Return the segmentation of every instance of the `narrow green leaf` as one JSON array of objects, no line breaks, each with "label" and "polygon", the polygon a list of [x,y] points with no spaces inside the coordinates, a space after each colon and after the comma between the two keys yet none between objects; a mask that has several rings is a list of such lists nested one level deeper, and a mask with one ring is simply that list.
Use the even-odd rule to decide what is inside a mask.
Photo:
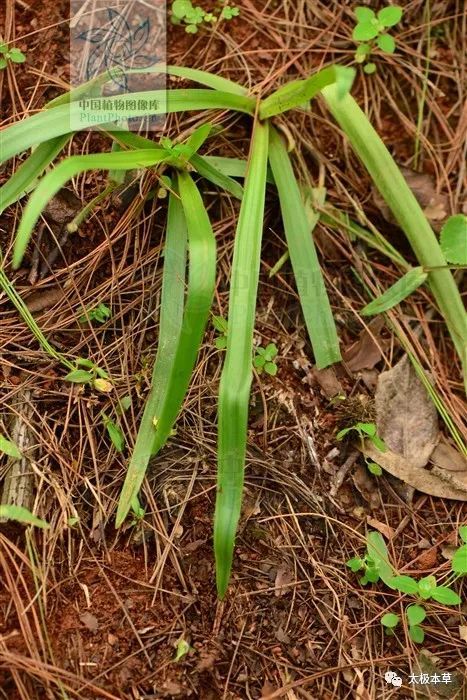
[{"label": "narrow green leaf", "polygon": [[256,300],[259,274],[265,195],[269,132],[269,126],[255,121],[247,176],[235,239],[230,289],[228,324],[229,329],[226,356],[220,384],[218,418],[218,482],[214,526],[214,545],[218,597],[223,598],[227,589],[232,565],[235,536],[241,508],[245,462],[249,400],[252,377],[252,358]]},{"label": "narrow green leaf", "polygon": [[305,208],[286,148],[276,130],[271,126],[269,153],[269,159],[278,191],[287,244],[306,326],[318,369],[341,360],[338,337],[331,309],[313,239],[312,232],[319,218],[317,213],[314,224],[310,225]]},{"label": "narrow green leaf", "polygon": [[447,261],[454,264],[467,265],[467,216],[463,214],[459,214],[450,217],[444,225],[441,231],[440,238],[440,242],[443,253]]},{"label": "narrow green leaf", "polygon": [[459,527],[459,535],[463,542],[466,543],[467,543],[467,526],[465,525]]},{"label": "narrow green leaf", "polygon": [[121,430],[113,421],[109,419],[105,421],[105,426],[108,434],[113,445],[117,451],[122,452],[125,447],[125,438]]},{"label": "narrow green leaf", "polygon": [[371,473],[376,476],[381,476],[382,474],[382,468],[377,463],[370,461],[368,462],[367,463],[367,467],[370,472]]},{"label": "narrow green leaf", "polygon": [[401,592],[407,594],[417,594],[419,590],[417,582],[409,576],[403,575],[399,575],[397,576],[393,576],[390,580],[391,587],[396,589]]},{"label": "narrow green leaf", "polygon": [[148,167],[161,162],[170,155],[166,150],[158,151],[151,149],[145,150],[127,151],[79,156],[73,156],[59,163],[55,169],[42,178],[31,196],[25,209],[16,235],[13,256],[13,268],[17,269],[21,263],[34,227],[42,211],[46,205],[68,180],[85,171],[94,169],[115,170],[129,170],[135,168]]},{"label": "narrow green leaf", "polygon": [[47,529],[51,526],[48,523],[32,514],[29,510],[21,506],[13,505],[0,505],[0,520],[4,519],[7,520],[14,520],[23,524],[35,526],[43,529]]},{"label": "narrow green leaf", "polygon": [[417,267],[410,270],[394,284],[389,288],[379,297],[371,302],[359,312],[364,316],[372,315],[384,312],[394,307],[411,294],[425,282],[428,276],[422,267]]},{"label": "narrow green leaf", "polygon": [[447,587],[439,586],[434,589],[431,597],[438,602],[445,605],[459,605],[462,601],[459,595],[449,588]]},{"label": "narrow green leaf", "polygon": [[21,459],[22,456],[20,451],[16,444],[8,439],[1,435],[0,436],[0,452],[5,454],[13,458],[17,459]]},{"label": "narrow green leaf", "polygon": [[[445,268],[446,261],[436,238],[422,210],[389,152],[363,112],[351,96],[340,97],[335,85],[330,85],[322,89],[323,96],[331,112],[343,130],[355,151],[364,163],[376,187],[388,205],[411,244],[420,265],[426,268]],[[455,281],[450,271],[446,269],[436,269],[428,273],[428,281],[448,328],[463,365],[465,382],[467,387],[467,315]]]},{"label": "narrow green leaf", "polygon": [[[208,318],[214,292],[216,265],[216,245],[210,221],[196,186],[187,173],[183,172],[178,175],[178,185],[188,233],[188,250],[189,272],[187,297],[181,327],[177,324],[171,327],[173,321],[171,317],[173,300],[165,298],[165,322],[167,329],[166,337],[169,341],[170,351],[165,357],[161,351],[160,360],[153,373],[153,389],[161,379],[161,388],[155,389],[146,406],[142,423],[120,498],[116,519],[116,527],[120,526],[128,513],[132,500],[139,490],[150,458],[163,447],[173,427],[187,391]],[[157,411],[150,416],[150,409]]]},{"label": "narrow green leaf", "polygon": [[373,560],[375,566],[383,582],[391,588],[395,588],[390,582],[393,578],[394,572],[392,567],[389,562],[389,554],[384,539],[380,533],[376,531],[370,531],[367,535],[367,549],[369,557]]},{"label": "narrow green leaf", "polygon": [[7,207],[16,202],[30,190],[36,179],[65,147],[71,137],[71,134],[66,134],[39,144],[29,157],[18,167],[14,173],[0,189],[0,213]]},{"label": "narrow green leaf", "polygon": [[152,375],[151,389],[148,395],[124,485],[120,497],[115,525],[119,527],[129,512],[132,500],[137,496],[153,451],[156,429],[154,422],[161,414],[168,388],[169,380],[175,358],[183,321],[187,251],[187,231],[185,217],[175,184],[169,198],[164,255],[158,347]]},{"label": "narrow green leaf", "polygon": [[[81,118],[82,109],[77,101],[64,104],[45,110],[12,125],[0,132],[0,163],[40,142],[57,137],[72,131],[78,131],[84,127]],[[160,106],[152,111],[153,115],[193,110],[218,109],[229,109],[254,115],[256,101],[251,97],[208,89],[180,89],[167,91],[163,90],[132,93],[132,102],[139,103],[151,101],[160,101]],[[107,113],[109,118],[108,122],[100,124],[100,128],[119,131],[112,123],[113,113],[101,110],[100,114],[104,121]],[[136,109],[127,112],[129,117],[140,116],[148,110]]]},{"label": "narrow green leaf", "polygon": [[409,605],[406,610],[406,615],[410,626],[419,625],[426,617],[426,611],[422,606],[418,605]]},{"label": "narrow green leaf", "polygon": [[223,174],[221,170],[212,165],[209,159],[195,153],[190,159],[190,162],[195,168],[200,175],[225,191],[228,192],[241,201],[243,194],[243,187],[233,179],[233,178]]},{"label": "narrow green leaf", "polygon": [[381,624],[385,627],[392,629],[396,627],[399,623],[400,622],[400,618],[397,614],[391,613],[387,613],[381,617]]},{"label": "narrow green leaf", "polygon": [[342,66],[332,66],[323,69],[309,78],[288,83],[266,98],[261,103],[259,113],[260,119],[264,120],[302,105],[311,99],[325,87],[335,83],[337,93],[341,98],[348,93],[352,85],[356,72],[350,68]]}]

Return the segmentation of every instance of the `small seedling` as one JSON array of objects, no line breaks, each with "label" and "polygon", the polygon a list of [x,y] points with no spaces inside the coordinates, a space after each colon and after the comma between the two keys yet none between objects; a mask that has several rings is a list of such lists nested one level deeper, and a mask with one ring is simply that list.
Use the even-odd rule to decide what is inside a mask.
[{"label": "small seedling", "polygon": [[190,0],[173,0],[171,8],[171,21],[175,24],[184,24],[186,33],[193,34],[198,33],[198,27],[204,23],[204,25],[214,24],[221,19],[230,20],[239,15],[241,11],[235,6],[231,6],[227,5],[207,11],[198,6],[194,6]]},{"label": "small seedling", "polygon": [[90,384],[98,391],[102,393],[109,393],[113,388],[107,373],[96,365],[91,360],[84,358],[79,358],[76,362],[76,368],[67,374],[64,379],[73,383],[82,384]]},{"label": "small seedling", "polygon": [[122,452],[125,447],[125,438],[123,433],[119,426],[113,421],[109,418],[105,412],[101,412],[101,416],[105,427],[112,443],[115,448],[118,452]]},{"label": "small seedling", "polygon": [[[363,557],[354,557],[345,563],[355,574],[363,569],[364,573],[359,582],[363,585],[370,583],[377,583],[380,579],[389,589],[396,590],[405,595],[413,596],[416,600],[405,609],[405,615],[410,638],[418,645],[424,641],[424,631],[421,625],[427,614],[422,604],[431,599],[443,605],[450,606],[459,605],[462,601],[458,594],[448,586],[438,586],[435,576],[430,575],[417,580],[411,576],[405,575],[391,575],[392,568],[389,562],[387,547],[380,533],[370,532],[367,536],[367,551]],[[451,563],[452,572],[458,576],[467,575],[467,526],[462,526],[459,531],[463,544],[457,549]],[[381,623],[388,634],[393,634],[401,619],[399,615],[389,612],[382,616]],[[452,578],[451,583],[456,579]]]},{"label": "small seedling", "polygon": [[1,435],[0,436],[0,453],[3,453],[12,458],[17,459],[21,459],[21,453],[19,449],[16,444],[8,439]]},{"label": "small seedling", "polygon": [[111,312],[110,308],[103,303],[99,303],[97,307],[85,310],[85,311],[78,319],[79,323],[83,323],[95,321],[102,324],[106,322],[111,316]]},{"label": "small seedling", "polygon": [[253,363],[259,374],[261,374],[263,370],[271,376],[275,376],[277,373],[277,365],[274,361],[278,353],[278,349],[274,343],[269,343],[266,348],[260,347],[257,348]]},{"label": "small seedling", "polygon": [[[363,445],[364,439],[369,439],[376,448],[381,452],[387,452],[387,447],[383,440],[377,435],[377,428],[375,423],[358,422],[353,425],[338,432],[336,439],[341,441],[350,431],[356,431]],[[381,466],[365,457],[368,470],[374,475],[381,476],[382,472]]]},{"label": "small seedling", "polygon": [[174,663],[178,662],[193,649],[184,638],[180,638],[177,643],[176,648],[176,652],[175,656],[173,660]]},{"label": "small seedling", "polygon": [[0,43],[0,70],[5,69],[9,62],[16,63],[21,63],[25,62],[26,58],[23,52],[19,49],[15,47],[10,47],[5,43]]},{"label": "small seedling", "polygon": [[366,74],[373,74],[376,70],[376,63],[369,61],[373,49],[377,47],[384,53],[393,54],[396,48],[396,43],[394,38],[390,34],[386,33],[387,29],[398,24],[402,17],[403,12],[402,8],[395,6],[389,6],[382,9],[376,14],[372,9],[365,7],[357,7],[354,11],[357,21],[352,34],[353,41],[360,42],[355,53],[355,62],[365,64],[363,69]]},{"label": "small seedling", "polygon": [[220,335],[216,338],[214,342],[217,349],[221,350],[226,349],[227,345],[227,339],[228,325],[226,319],[220,316],[213,316],[212,322],[214,327],[218,331]]}]

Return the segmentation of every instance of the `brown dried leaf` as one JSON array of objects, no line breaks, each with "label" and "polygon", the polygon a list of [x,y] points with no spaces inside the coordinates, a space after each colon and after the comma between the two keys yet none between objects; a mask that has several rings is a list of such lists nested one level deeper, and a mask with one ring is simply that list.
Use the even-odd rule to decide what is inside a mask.
[{"label": "brown dried leaf", "polygon": [[79,616],[82,623],[92,632],[97,632],[99,626],[97,618],[91,613],[88,611],[83,613]]},{"label": "brown dried leaf", "polygon": [[[431,175],[424,173],[418,173],[406,167],[399,166],[402,173],[409,187],[435,230],[440,230],[442,224],[449,214],[449,200],[447,195],[442,193],[437,192],[434,179]],[[373,202],[381,212],[386,221],[393,224],[397,223],[391,211],[377,190],[373,188],[372,193]]]},{"label": "brown dried leaf", "polygon": [[368,328],[364,328],[361,332],[357,341],[344,351],[343,355],[343,359],[350,371],[355,372],[365,369],[371,369],[381,360],[382,352],[387,345],[387,341],[383,341],[379,336],[384,324],[384,317],[378,316],[368,324]]},{"label": "brown dried leaf", "polygon": [[313,369],[312,374],[313,379],[317,382],[323,391],[324,395],[329,399],[343,393],[343,389],[341,384],[337,377],[334,367],[329,367],[322,369]]},{"label": "brown dried leaf", "polygon": [[384,469],[394,476],[423,493],[442,498],[450,498],[456,500],[467,501],[467,472],[461,476],[454,476],[451,472],[435,467],[430,470],[418,465],[412,461],[389,450],[383,454],[367,440],[363,449],[364,454],[374,460]]},{"label": "brown dried leaf", "polygon": [[456,450],[451,444],[442,439],[433,451],[430,457],[430,461],[433,465],[451,472],[467,472],[467,458]]},{"label": "brown dried leaf", "polygon": [[404,356],[392,369],[380,374],[375,395],[376,419],[379,434],[391,451],[404,458],[414,467],[422,468],[426,465],[438,441],[439,435],[437,411],[425,388],[408,357]]},{"label": "brown dried leaf", "polygon": [[389,540],[393,538],[395,533],[394,529],[385,523],[379,521],[367,515],[367,524],[373,528],[377,530],[382,534]]},{"label": "brown dried leaf", "polygon": [[275,580],[275,596],[279,597],[291,592],[292,589],[290,585],[294,580],[293,574],[289,568],[285,565],[282,565],[278,568]]},{"label": "brown dried leaf", "polygon": [[81,208],[81,203],[77,196],[71,191],[65,188],[59,191],[47,204],[44,211],[45,216],[53,223],[60,225],[66,224],[67,223],[74,218]]}]

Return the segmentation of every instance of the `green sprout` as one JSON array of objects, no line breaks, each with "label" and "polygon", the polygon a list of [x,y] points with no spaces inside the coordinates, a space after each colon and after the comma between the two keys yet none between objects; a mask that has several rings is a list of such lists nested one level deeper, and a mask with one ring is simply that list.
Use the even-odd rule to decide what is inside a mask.
[{"label": "green sprout", "polygon": [[[381,580],[389,589],[395,590],[404,595],[411,596],[414,600],[405,609],[405,616],[409,635],[413,642],[419,644],[423,643],[425,634],[421,624],[424,620],[427,613],[424,605],[431,600],[446,606],[454,606],[462,603],[460,596],[448,585],[438,585],[436,578],[432,575],[424,577],[418,580],[411,576],[405,575],[392,575],[393,568],[389,562],[388,550],[381,534],[373,531],[367,534],[367,550],[362,557],[354,557],[346,562],[346,566],[354,573],[364,572],[359,581],[361,585],[377,583]],[[463,543],[455,552],[451,563],[452,577],[446,582],[452,585],[458,577],[467,575],[467,526],[462,526],[459,530],[459,534]],[[382,616],[381,623],[388,635],[394,634],[394,630],[400,623],[401,617],[395,613],[389,612]]]},{"label": "green sprout", "polygon": [[277,365],[274,361],[278,353],[278,349],[274,343],[269,343],[266,348],[260,347],[257,348],[253,363],[259,374],[260,374],[264,371],[268,374],[274,377],[277,373]]},{"label": "green sprout", "polygon": [[376,14],[372,9],[365,7],[356,7],[354,11],[357,21],[352,34],[353,41],[360,42],[355,53],[355,62],[365,64],[363,69],[366,74],[373,74],[376,70],[376,64],[369,61],[373,49],[377,47],[384,53],[393,54],[396,48],[396,41],[390,34],[386,33],[386,29],[395,26],[401,20],[403,12],[402,8],[395,6],[389,6],[382,9]]},{"label": "green sprout", "polygon": [[219,20],[230,20],[240,15],[239,7],[226,5],[221,8],[214,8],[207,12],[202,8],[198,6],[194,6],[190,0],[173,0],[171,8],[171,20],[173,24],[184,24],[186,33],[193,34],[198,33],[198,27],[204,23],[205,25],[214,24]]},{"label": "green sprout", "polygon": [[213,316],[212,322],[214,327],[220,334],[215,340],[215,347],[220,350],[226,349],[227,345],[227,337],[228,325],[226,319],[220,316]]},{"label": "green sprout", "polygon": [[102,302],[96,307],[84,310],[84,312],[78,319],[79,323],[84,323],[87,321],[91,322],[95,321],[102,324],[106,322],[111,316],[111,309]]},{"label": "green sprout", "polygon": [[[363,444],[365,439],[369,439],[376,448],[381,452],[387,452],[387,447],[383,440],[378,435],[375,423],[358,422],[353,425],[338,432],[336,439],[341,441],[350,431],[355,431]],[[368,470],[375,476],[382,476],[382,471],[381,466],[365,457]]]},{"label": "green sprout", "polygon": [[17,63],[17,64],[25,62],[26,58],[23,52],[19,49],[15,47],[10,47],[5,43],[0,43],[0,70],[4,69],[8,66],[8,62]]}]

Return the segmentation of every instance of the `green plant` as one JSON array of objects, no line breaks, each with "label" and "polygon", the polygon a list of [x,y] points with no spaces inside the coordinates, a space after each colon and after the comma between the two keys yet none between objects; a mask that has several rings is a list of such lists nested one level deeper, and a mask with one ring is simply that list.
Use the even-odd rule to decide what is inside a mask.
[{"label": "green plant", "polygon": [[[425,603],[431,599],[441,604],[449,606],[459,605],[462,601],[458,594],[448,585],[438,585],[435,577],[431,575],[417,580],[413,576],[403,575],[393,575],[388,553],[384,540],[379,532],[369,532],[367,536],[367,550],[363,557],[354,557],[345,563],[354,573],[363,571],[363,575],[358,581],[363,585],[370,583],[376,583],[381,579],[388,588],[398,591],[404,595],[414,596],[415,602],[406,607],[405,614],[409,634],[414,643],[422,643],[424,639],[424,631],[421,625],[426,616]],[[467,525],[459,529],[460,536],[464,543],[455,551],[451,564],[451,571],[458,576],[467,575]],[[400,615],[390,612],[382,616],[381,623],[390,635],[401,621]],[[449,583],[452,584],[455,580],[454,576]]]},{"label": "green plant", "polygon": [[194,6],[190,0],[173,0],[171,7],[171,21],[175,24],[185,24],[185,31],[192,34],[197,33],[199,26],[203,24],[213,24],[222,19],[229,20],[240,15],[240,10],[236,6],[224,5],[222,7],[214,8],[210,11],[206,11],[199,6]]},{"label": "green plant", "polygon": [[24,54],[20,49],[13,47],[9,47],[8,44],[2,42],[0,45],[0,70],[5,69],[9,61],[13,63],[22,63],[26,60],[26,56]]},{"label": "green plant", "polygon": [[19,449],[15,443],[1,435],[0,436],[0,452],[5,454],[10,457],[17,459],[21,459],[21,453]]},{"label": "green plant", "polygon": [[81,384],[90,384],[97,390],[103,393],[109,393],[112,389],[112,385],[109,380],[109,377],[106,371],[99,367],[89,359],[85,358],[78,358],[75,363],[75,367],[63,379],[72,383]]},{"label": "green plant", "polygon": [[[369,439],[376,448],[381,452],[387,452],[387,447],[383,440],[377,435],[377,428],[374,423],[358,422],[351,426],[343,429],[337,433],[336,438],[337,440],[341,440],[351,432],[356,432],[362,443],[365,439]],[[380,476],[382,473],[382,469],[378,464],[366,458],[365,459],[368,469],[373,475]]]},{"label": "green plant", "polygon": [[27,509],[21,506],[6,504],[0,505],[0,520],[14,520],[23,524],[35,526],[43,529],[47,529],[51,526],[47,522],[37,517]]},{"label": "green plant", "polygon": [[97,307],[90,308],[85,310],[83,314],[78,319],[80,323],[90,322],[95,321],[102,324],[106,322],[111,316],[111,309],[101,302]]},{"label": "green plant", "polygon": [[226,349],[227,345],[227,339],[228,325],[226,320],[222,317],[213,315],[212,323],[215,329],[219,332],[219,336],[215,340],[215,347],[220,350]]},{"label": "green plant", "polygon": [[463,214],[458,214],[448,218],[441,231],[440,238],[441,248],[445,257],[447,262],[467,266],[467,216]]},{"label": "green plant", "polygon": [[[218,595],[224,597],[231,572],[237,523],[240,515],[246,452],[248,410],[253,367],[253,335],[259,271],[266,182],[277,185],[286,241],[304,318],[318,368],[341,359],[337,333],[310,229],[310,218],[286,148],[271,119],[304,104],[320,93],[404,230],[421,265],[429,269],[427,279],[462,361],[466,363],[467,325],[460,294],[431,228],[387,149],[349,93],[355,71],[339,66],[329,66],[307,79],[293,81],[260,100],[236,83],[202,71],[165,65],[143,70],[161,71],[206,85],[201,89],[180,89],[134,93],[133,100],[160,101],[152,113],[221,109],[241,112],[252,119],[252,140],[248,163],[199,154],[204,141],[214,133],[208,123],[195,130],[186,143],[154,142],[139,135],[115,129],[111,113],[101,112],[101,134],[120,147],[105,153],[71,157],[58,163],[48,174],[36,181],[81,124],[79,100],[100,90],[111,77],[108,72],[49,104],[46,109],[1,131],[1,155],[4,161],[31,147],[40,144],[0,190],[0,210],[32,191],[16,234],[12,265],[15,270],[20,265],[36,222],[46,202],[71,178],[96,168],[114,173],[143,168],[156,170],[158,176],[170,177],[158,349],[149,393],[118,506],[116,524],[120,527],[141,487],[149,460],[159,452],[170,436],[185,397],[210,313],[216,276],[216,249],[210,221],[192,173],[197,173],[242,201],[235,237],[229,299],[227,345],[219,393],[218,438],[218,486],[214,524],[214,540]],[[96,376],[94,368],[80,364],[72,370],[86,373],[68,379],[94,383],[107,378]],[[396,252],[379,241],[380,249],[397,258]],[[245,177],[243,188],[233,177]]]},{"label": "green plant", "polygon": [[400,22],[403,12],[402,8],[397,6],[389,6],[382,9],[377,13],[367,7],[360,6],[354,9],[354,13],[357,19],[357,23],[353,30],[352,36],[353,40],[359,42],[358,46],[355,53],[355,59],[357,63],[365,63],[363,70],[368,74],[373,74],[376,70],[376,64],[369,61],[372,52],[376,47],[384,53],[393,54],[396,48],[396,44],[395,39],[385,31],[394,26]]},{"label": "green plant", "polygon": [[253,364],[260,375],[264,371],[273,376],[275,376],[277,372],[277,365],[274,361],[278,353],[278,349],[274,343],[269,343],[266,348],[260,347],[256,348],[256,353],[253,360]]}]

